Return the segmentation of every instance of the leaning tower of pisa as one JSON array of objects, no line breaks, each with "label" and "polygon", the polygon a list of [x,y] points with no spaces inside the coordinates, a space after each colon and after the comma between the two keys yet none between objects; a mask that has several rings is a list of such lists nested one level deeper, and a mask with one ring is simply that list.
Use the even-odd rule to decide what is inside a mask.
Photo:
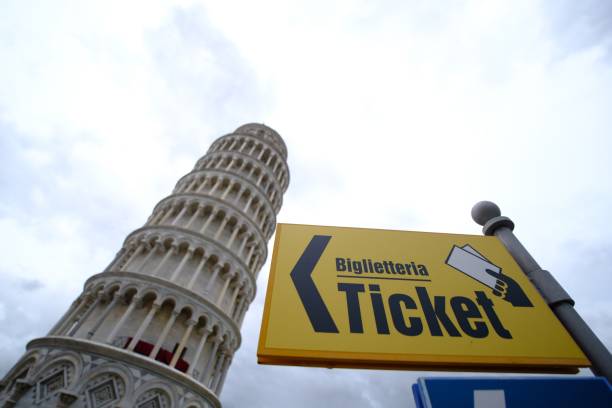
[{"label": "leaning tower of pisa", "polygon": [[275,228],[276,217],[289,181],[286,146],[277,132],[262,124],[248,124],[216,140],[191,172],[179,179],[173,192],[157,204],[145,225],[128,235],[116,257],[104,271],[88,279],[81,294],[47,335],[29,342],[26,353],[8,373],[0,384],[0,407],[48,407],[197,408],[220,407],[219,396],[234,353],[241,344],[240,327],[249,305],[255,296],[257,275],[267,256],[267,243]]}]

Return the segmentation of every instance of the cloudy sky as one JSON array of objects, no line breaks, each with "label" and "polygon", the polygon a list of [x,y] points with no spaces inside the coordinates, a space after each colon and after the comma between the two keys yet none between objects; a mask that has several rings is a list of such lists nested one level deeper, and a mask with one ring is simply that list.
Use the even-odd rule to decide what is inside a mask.
[{"label": "cloudy sky", "polygon": [[[612,215],[612,161],[612,2],[606,1],[347,1],[115,1],[93,2],[14,0],[0,6],[0,376],[20,357],[28,340],[44,335],[79,293],[86,278],[104,269],[128,233],[143,224],[156,202],[166,195],[216,138],[249,121],[264,122],[279,131],[288,145],[291,181],[278,221],[283,222],[480,234],[480,229],[470,218],[471,205],[482,199],[494,200],[517,223],[516,233],[542,266],[552,271],[575,299],[579,311],[607,345],[612,346],[612,274]],[[243,323],[243,346],[236,355],[221,398],[225,407],[302,407],[342,405],[360,407],[414,406],[409,385],[426,373],[257,366],[255,354],[269,262],[260,273],[258,295]]]}]

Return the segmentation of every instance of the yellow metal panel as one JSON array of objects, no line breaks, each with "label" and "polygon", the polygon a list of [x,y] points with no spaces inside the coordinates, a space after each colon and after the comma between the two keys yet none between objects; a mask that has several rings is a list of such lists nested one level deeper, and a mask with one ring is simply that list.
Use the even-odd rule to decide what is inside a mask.
[{"label": "yellow metal panel", "polygon": [[259,363],[339,367],[546,371],[573,371],[590,363],[497,238],[482,236],[283,224],[278,224],[258,350]]}]

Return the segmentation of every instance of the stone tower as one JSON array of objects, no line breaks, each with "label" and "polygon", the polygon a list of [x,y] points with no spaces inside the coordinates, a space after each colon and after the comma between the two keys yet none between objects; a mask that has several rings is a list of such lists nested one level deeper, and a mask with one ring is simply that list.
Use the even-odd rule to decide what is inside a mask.
[{"label": "stone tower", "polygon": [[214,142],[205,156],[198,160],[193,170],[178,181],[173,192],[157,204],[145,225],[128,235],[116,257],[104,271],[87,279],[82,293],[46,336],[28,342],[26,353],[8,373],[0,384],[0,407],[155,408],[197,408],[220,407],[219,396],[234,353],[241,343],[240,328],[244,315],[255,295],[257,274],[267,257],[267,243],[275,228],[276,217],[289,181],[286,146],[277,132],[262,124],[247,124]]}]

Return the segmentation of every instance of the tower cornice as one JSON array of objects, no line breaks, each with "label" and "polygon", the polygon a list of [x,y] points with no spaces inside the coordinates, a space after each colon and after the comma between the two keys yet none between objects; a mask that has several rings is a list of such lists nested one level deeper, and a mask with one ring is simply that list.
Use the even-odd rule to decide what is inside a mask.
[{"label": "tower cornice", "polygon": [[[211,245],[215,248],[217,253],[221,254],[228,253],[232,260],[244,270],[255,287],[255,277],[251,270],[245,262],[232,251],[227,249],[224,245],[202,234],[190,230],[175,226],[158,226],[152,225],[150,226],[145,226],[131,232],[124,241],[124,246],[129,244],[139,234],[148,232],[171,233],[175,233],[174,238],[185,238],[185,235],[193,239],[199,240],[206,244]],[[263,245],[264,256],[267,258],[267,246]]]},{"label": "tower cornice", "polygon": [[[215,304],[210,301],[203,296],[182,287],[176,284],[160,278],[128,271],[107,271],[92,276],[85,282],[84,286],[85,290],[96,286],[97,281],[105,279],[120,278],[137,281],[143,285],[152,284],[158,285],[159,287],[171,290],[185,297],[193,303],[200,303],[213,313],[213,318],[225,324],[231,328],[233,336],[237,343],[238,348],[241,343],[241,337],[240,330],[236,323],[221,309]],[[189,303],[187,301],[183,307]],[[255,294],[253,292],[253,299]]]}]

